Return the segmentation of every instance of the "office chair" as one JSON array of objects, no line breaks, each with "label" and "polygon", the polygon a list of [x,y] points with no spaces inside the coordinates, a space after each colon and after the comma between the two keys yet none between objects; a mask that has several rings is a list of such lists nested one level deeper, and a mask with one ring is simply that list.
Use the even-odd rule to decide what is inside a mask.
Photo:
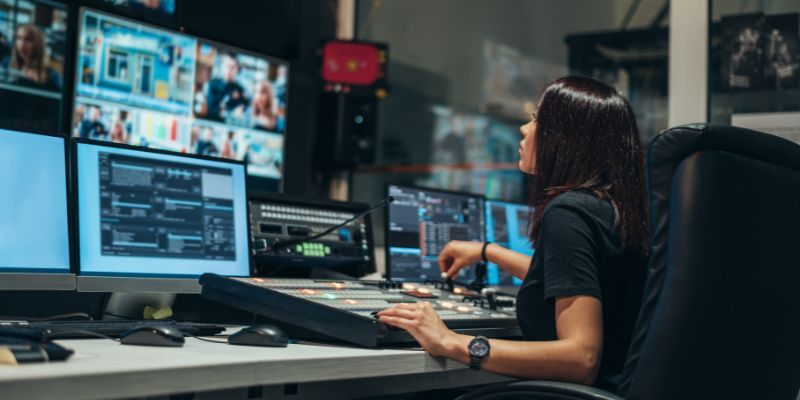
[{"label": "office chair", "polygon": [[628,356],[619,395],[581,385],[544,381],[522,381],[485,387],[461,396],[459,400],[539,399],[779,399],[796,400],[800,386],[800,146],[778,137],[741,128],[699,125],[675,127],[656,137],[650,145],[647,160],[648,195],[650,204],[651,252],[643,299]]}]

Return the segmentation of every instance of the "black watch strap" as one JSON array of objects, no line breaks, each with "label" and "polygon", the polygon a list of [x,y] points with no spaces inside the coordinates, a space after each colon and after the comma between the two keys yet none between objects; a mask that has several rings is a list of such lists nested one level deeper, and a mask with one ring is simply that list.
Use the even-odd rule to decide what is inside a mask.
[{"label": "black watch strap", "polygon": [[483,362],[483,358],[476,357],[474,356],[470,356],[470,361],[469,368],[475,370],[480,370],[482,362]]},{"label": "black watch strap", "polygon": [[481,258],[484,263],[488,263],[489,262],[486,255],[486,250],[489,245],[493,243],[489,241],[485,241],[482,247],[481,256]]}]

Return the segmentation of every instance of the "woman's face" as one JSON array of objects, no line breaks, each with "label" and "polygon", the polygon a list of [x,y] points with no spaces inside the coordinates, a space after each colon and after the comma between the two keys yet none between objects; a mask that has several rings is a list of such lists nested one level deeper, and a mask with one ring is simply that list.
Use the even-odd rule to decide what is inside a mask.
[{"label": "woman's face", "polygon": [[531,121],[520,127],[520,131],[522,138],[519,147],[519,156],[520,154],[519,169],[523,172],[529,174],[533,174],[535,170],[536,159],[535,152],[536,118],[536,114],[533,112]]},{"label": "woman's face", "polygon": [[15,45],[17,51],[23,58],[28,59],[33,56],[34,48],[34,39],[32,34],[28,31],[24,29],[20,29],[17,31]]}]

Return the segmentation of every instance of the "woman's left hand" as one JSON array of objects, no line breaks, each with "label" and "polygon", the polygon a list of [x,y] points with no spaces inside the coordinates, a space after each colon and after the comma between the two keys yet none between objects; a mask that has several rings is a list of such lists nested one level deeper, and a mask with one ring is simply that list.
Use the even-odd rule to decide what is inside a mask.
[{"label": "woman's left hand", "polygon": [[430,303],[426,302],[418,303],[401,303],[377,313],[381,320],[387,324],[403,329],[413,336],[424,349],[435,356],[447,356],[458,335],[449,329],[445,325]]}]

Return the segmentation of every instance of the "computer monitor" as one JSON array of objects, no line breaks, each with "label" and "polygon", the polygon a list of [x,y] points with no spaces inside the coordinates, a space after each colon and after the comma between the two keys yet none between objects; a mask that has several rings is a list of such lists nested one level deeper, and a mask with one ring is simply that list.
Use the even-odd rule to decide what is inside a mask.
[{"label": "computer monitor", "polygon": [[[524,204],[488,200],[486,204],[486,240],[497,244],[505,248],[524,254],[532,256],[534,251],[529,238],[529,223],[530,207]],[[491,286],[519,286],[523,281],[505,272],[492,262],[487,264],[487,283]]]},{"label": "computer monitor", "polygon": [[97,3],[109,5],[115,7],[115,10],[145,18],[168,21],[174,19],[177,13],[177,0],[160,0],[156,1],[150,0],[93,0]]},{"label": "computer monitor", "polygon": [[248,237],[248,212],[245,182],[246,168],[241,162],[190,155],[179,155],[169,152],[97,141],[79,139],[74,141],[73,162],[77,209],[78,291],[197,293],[200,288],[196,279],[206,271],[228,276],[249,276],[251,252]]},{"label": "computer monitor", "polygon": [[[437,259],[443,247],[452,240],[483,242],[485,238],[484,198],[478,195],[409,186],[389,185],[387,191],[395,200],[387,206],[386,227],[386,265],[387,275],[390,279],[400,281],[412,281],[441,280],[441,274]],[[455,280],[465,282],[471,280],[472,272],[468,269],[462,269]]]},{"label": "computer monitor", "polygon": [[68,194],[66,148],[65,137],[27,131],[0,129],[0,210],[0,290],[75,290],[75,276],[70,273],[70,228],[68,209]]},{"label": "computer monitor", "polygon": [[80,14],[72,136],[109,141],[186,153],[240,160],[247,162],[252,184],[261,190],[278,191],[283,173],[283,153],[286,124],[289,67],[286,61],[253,53],[193,36],[84,8]]},{"label": "computer monitor", "polygon": [[62,107],[62,92],[67,52],[68,10],[67,5],[53,1],[39,0],[0,0],[0,125],[7,127],[23,127],[51,132],[61,131]]}]

